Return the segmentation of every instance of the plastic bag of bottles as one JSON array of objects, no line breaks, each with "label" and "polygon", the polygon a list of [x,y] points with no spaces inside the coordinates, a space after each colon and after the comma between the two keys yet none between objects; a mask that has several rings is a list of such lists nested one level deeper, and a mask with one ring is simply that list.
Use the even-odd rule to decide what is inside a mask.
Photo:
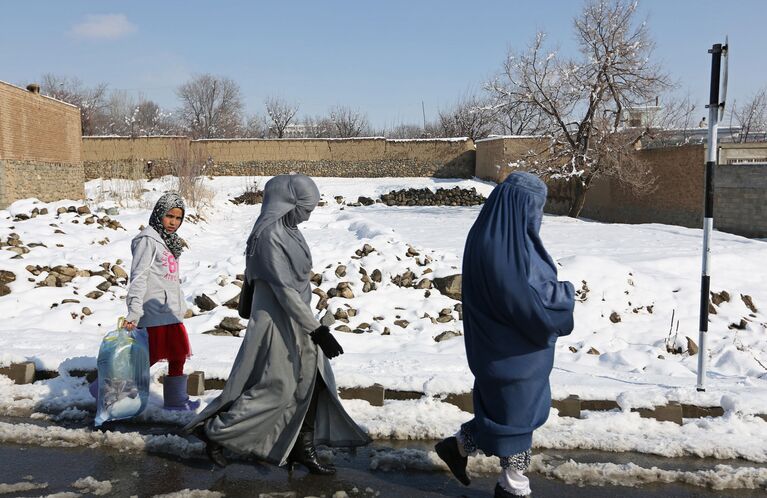
[{"label": "plastic bag of bottles", "polygon": [[97,427],[108,421],[130,418],[140,414],[146,407],[149,395],[149,349],[146,329],[127,330],[123,327],[124,319],[119,319],[118,328],[106,334],[102,341],[97,359],[98,375],[98,389],[96,417],[93,425]]}]

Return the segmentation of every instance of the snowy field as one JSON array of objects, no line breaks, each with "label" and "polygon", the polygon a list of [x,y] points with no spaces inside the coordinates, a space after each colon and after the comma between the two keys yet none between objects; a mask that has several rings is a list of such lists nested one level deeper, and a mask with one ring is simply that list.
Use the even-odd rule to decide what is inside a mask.
[{"label": "snowy field", "polygon": [[[697,356],[689,353],[687,337],[697,343],[701,231],[666,225],[616,225],[546,215],[541,232],[545,243],[560,267],[560,278],[571,280],[580,291],[573,334],[559,340],[551,387],[555,399],[577,394],[583,399],[617,399],[621,411],[585,412],[582,420],[559,417],[554,409],[548,423],[535,434],[535,447],[637,451],[668,456],[693,455],[767,462],[767,422],[753,415],[767,412],[767,290],[764,267],[767,243],[715,232],[712,244],[712,290],[718,294],[709,329],[709,375],[705,394],[695,390]],[[445,394],[469,392],[472,384],[461,336],[437,342],[433,339],[444,332],[463,332],[456,301],[433,290],[401,288],[390,279],[411,270],[417,281],[459,273],[465,237],[481,207],[350,207],[335,201],[337,195],[352,203],[361,195],[374,198],[400,188],[474,187],[487,196],[493,184],[471,180],[317,178],[325,202],[302,227],[314,255],[314,271],[323,275],[320,288],[326,291],[343,281],[349,282],[354,298],[330,298],[329,310],[356,310],[347,323],[336,321],[331,330],[342,325],[362,333],[336,332],[346,353],[332,361],[339,387],[368,386],[378,382],[388,389],[425,392],[423,400],[388,402],[379,409],[357,399],[343,402],[373,437],[406,439],[443,437],[471,416],[439,400]],[[90,211],[118,206],[120,213],[112,217],[126,229],[103,228],[74,213],[57,214],[57,208],[83,205],[83,200],[42,203],[31,200],[19,201],[0,213],[0,239],[6,242],[12,232],[31,250],[16,260],[14,251],[0,250],[0,270],[12,271],[16,278],[8,286],[12,292],[0,298],[0,365],[33,360],[39,369],[60,371],[60,378],[17,387],[0,376],[0,415],[20,415],[57,420],[81,420],[90,416],[94,405],[80,379],[67,376],[71,369],[94,369],[100,339],[124,312],[125,286],[111,286],[97,299],[85,297],[103,283],[103,277],[76,276],[61,287],[38,286],[48,274],[33,275],[26,267],[68,265],[95,272],[106,262],[130,269],[130,240],[147,221],[153,203],[169,185],[167,178],[146,183],[143,199],[119,204],[109,194],[128,190],[127,181],[90,181],[86,189]],[[226,378],[241,341],[238,337],[203,334],[237,312],[222,305],[203,313],[194,304],[194,297],[204,293],[221,305],[239,293],[234,277],[244,271],[244,243],[260,207],[230,203],[254,178],[222,177],[206,181],[213,194],[210,205],[196,213],[202,219],[189,218],[178,232],[190,245],[180,260],[183,291],[195,316],[186,320],[194,353],[185,370],[203,370],[207,377]],[[662,405],[670,401],[725,408],[724,418],[686,419],[683,426],[641,418],[630,409]],[[182,422],[186,416],[161,410],[157,383],[151,406],[140,418],[147,421]],[[361,267],[369,274],[379,269],[383,278],[374,291],[362,292]],[[0,435],[4,441],[23,441],[26,436],[0,422]],[[14,223],[15,214],[29,214],[35,208],[48,208],[49,214]],[[354,253],[367,243],[376,250],[360,258]],[[154,377],[164,374],[164,365],[154,366]],[[336,276],[337,266],[346,265],[346,276]],[[204,402],[218,393],[207,391]]]}]

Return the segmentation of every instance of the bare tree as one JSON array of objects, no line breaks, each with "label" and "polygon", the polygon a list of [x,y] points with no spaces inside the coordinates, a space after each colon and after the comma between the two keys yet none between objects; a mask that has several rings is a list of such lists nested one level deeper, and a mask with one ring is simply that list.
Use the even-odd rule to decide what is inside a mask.
[{"label": "bare tree", "polygon": [[104,118],[104,112],[106,107],[107,91],[107,84],[100,83],[93,87],[86,87],[77,77],[69,78],[48,73],[43,75],[41,89],[43,94],[79,107],[81,114],[82,135],[95,135]]},{"label": "bare tree", "polygon": [[279,138],[283,138],[286,129],[295,116],[299,108],[298,104],[287,102],[286,100],[276,97],[268,97],[265,102],[267,114],[272,123],[272,132]]},{"label": "bare tree", "polygon": [[165,112],[156,102],[149,100],[141,99],[134,109],[130,119],[134,136],[150,136],[169,135],[177,133],[177,127],[170,112]]},{"label": "bare tree", "polygon": [[671,84],[668,78],[651,60],[653,46],[646,23],[636,21],[636,4],[623,0],[594,0],[587,3],[582,12],[573,22],[581,57],[567,60],[544,48],[545,34],[539,33],[527,51],[517,55],[512,53],[506,61],[503,74],[489,85],[497,100],[529,106],[545,117],[545,127],[552,136],[552,144],[547,152],[524,166],[541,176],[564,178],[574,182],[568,216],[577,217],[583,208],[586,194],[594,180],[602,176],[610,176],[637,193],[654,189],[654,179],[648,167],[632,153],[637,143],[650,131],[646,128],[626,128],[622,122],[625,108],[643,106]]},{"label": "bare tree", "polygon": [[242,127],[242,116],[243,106],[241,92],[238,84],[229,78],[219,77],[209,74],[202,74],[181,85],[177,90],[177,94],[182,103],[179,113],[181,123],[194,139],[221,138],[229,138],[238,136]]},{"label": "bare tree", "polygon": [[269,120],[260,114],[252,114],[247,120],[244,132],[244,136],[247,138],[266,138],[269,133]]},{"label": "bare tree", "polygon": [[462,98],[450,111],[440,111],[438,120],[439,134],[445,137],[468,137],[474,140],[485,138],[492,132],[495,111],[489,103],[481,101],[477,96],[472,95]]},{"label": "bare tree", "polygon": [[512,135],[516,136],[527,135],[538,135],[547,134],[550,130],[548,126],[550,122],[537,106],[533,106],[526,102],[515,101],[511,101],[507,99],[501,99],[500,102],[491,104],[491,108],[495,111],[492,116],[493,133],[501,135]]},{"label": "bare tree", "polygon": [[328,117],[317,116],[313,117],[307,116],[302,121],[303,136],[306,138],[328,138],[334,135],[334,125]]},{"label": "bare tree", "polygon": [[738,136],[735,141],[743,143],[757,140],[760,136],[763,140],[767,131],[767,88],[763,88],[757,92],[740,107],[734,101],[731,113],[731,119],[740,129]]},{"label": "bare tree", "polygon": [[369,131],[370,126],[366,115],[358,110],[353,109],[349,107],[339,105],[330,110],[330,121],[334,128],[335,136],[341,138],[358,137]]}]

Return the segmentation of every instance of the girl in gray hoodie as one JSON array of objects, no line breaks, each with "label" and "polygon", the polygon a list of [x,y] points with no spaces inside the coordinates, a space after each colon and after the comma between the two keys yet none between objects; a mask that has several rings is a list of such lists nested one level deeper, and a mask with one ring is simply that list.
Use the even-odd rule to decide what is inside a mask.
[{"label": "girl in gray hoodie", "polygon": [[182,252],[183,241],[176,233],[183,221],[185,210],[183,199],[176,192],[168,192],[158,200],[150,217],[149,226],[140,232],[132,241],[131,249],[133,256],[129,287],[126,301],[128,309],[125,328],[131,330],[137,327],[148,329],[150,364],[166,359],[169,363],[168,374],[163,381],[164,407],[171,410],[196,410],[200,401],[191,401],[187,394],[187,376],[183,374],[185,360],[191,356],[191,348],[186,330],[182,322],[186,311],[185,301],[180,287],[178,259]]}]

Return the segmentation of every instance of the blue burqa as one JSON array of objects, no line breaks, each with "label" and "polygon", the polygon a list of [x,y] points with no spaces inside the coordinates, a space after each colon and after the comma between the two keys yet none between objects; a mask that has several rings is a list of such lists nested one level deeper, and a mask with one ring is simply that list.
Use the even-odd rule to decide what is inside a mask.
[{"label": "blue burqa", "polygon": [[479,449],[489,455],[510,456],[531,449],[533,431],[547,420],[551,402],[549,376],[553,365],[555,344],[558,337],[569,334],[573,328],[574,290],[572,283],[558,281],[555,263],[546,251],[539,235],[547,193],[546,184],[530,173],[513,173],[493,190],[469,233],[464,251],[462,292],[465,339],[468,362],[475,377],[473,397],[475,416],[467,425]]}]

